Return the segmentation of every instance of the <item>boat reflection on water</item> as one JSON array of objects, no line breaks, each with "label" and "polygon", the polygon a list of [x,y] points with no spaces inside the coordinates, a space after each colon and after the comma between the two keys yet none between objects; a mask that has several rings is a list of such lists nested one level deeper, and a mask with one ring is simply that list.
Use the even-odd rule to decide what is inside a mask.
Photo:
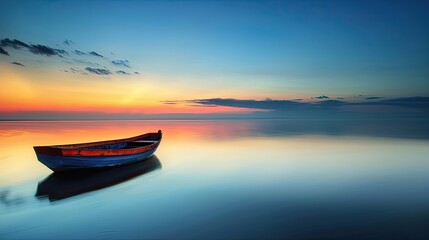
[{"label": "boat reflection on water", "polygon": [[155,155],[148,159],[140,162],[131,164],[101,169],[93,169],[53,173],[41,182],[38,185],[35,197],[42,198],[46,197],[51,201],[59,200],[84,193],[109,187],[126,181],[149,172],[162,168],[161,163]]}]

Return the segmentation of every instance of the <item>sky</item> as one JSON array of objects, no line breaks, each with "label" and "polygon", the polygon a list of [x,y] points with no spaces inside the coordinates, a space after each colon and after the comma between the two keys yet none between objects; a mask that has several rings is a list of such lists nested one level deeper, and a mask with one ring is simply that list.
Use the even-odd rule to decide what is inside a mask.
[{"label": "sky", "polygon": [[0,19],[0,119],[66,116],[83,117],[92,115],[113,116],[134,116],[168,114],[227,114],[258,113],[290,110],[292,105],[304,110],[316,108],[367,109],[380,107],[394,109],[405,106],[412,109],[427,112],[429,108],[429,2],[423,1],[102,1],[0,1],[2,12]]}]

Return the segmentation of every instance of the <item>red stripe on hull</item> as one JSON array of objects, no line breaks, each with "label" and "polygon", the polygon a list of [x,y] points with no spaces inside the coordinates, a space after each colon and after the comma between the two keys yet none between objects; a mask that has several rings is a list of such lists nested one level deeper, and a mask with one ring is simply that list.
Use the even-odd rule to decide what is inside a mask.
[{"label": "red stripe on hull", "polygon": [[118,156],[136,154],[141,153],[152,150],[152,149],[156,147],[160,143],[155,143],[157,144],[152,144],[148,146],[130,149],[122,149],[102,150],[103,149],[97,150],[91,150],[69,149],[63,149],[62,151],[62,155],[65,156]]}]

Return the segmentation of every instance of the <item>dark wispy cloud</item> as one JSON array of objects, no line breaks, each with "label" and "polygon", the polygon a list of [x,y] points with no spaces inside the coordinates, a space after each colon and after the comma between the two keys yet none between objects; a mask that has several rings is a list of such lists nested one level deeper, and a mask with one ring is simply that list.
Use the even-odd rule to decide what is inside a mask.
[{"label": "dark wispy cloud", "polygon": [[71,40],[67,39],[63,41],[64,46],[65,45],[69,45],[68,46],[72,44],[73,44],[75,43]]},{"label": "dark wispy cloud", "polygon": [[161,103],[168,104],[169,105],[173,105],[178,103],[180,101],[176,101],[172,100],[171,101],[167,100],[168,101],[161,101]]},{"label": "dark wispy cloud", "polygon": [[28,50],[34,54],[50,56],[52,56],[56,55],[61,56],[61,54],[67,54],[66,50],[56,49],[43,45],[38,44],[36,45],[31,45],[30,49]]},{"label": "dark wispy cloud", "polygon": [[369,107],[377,106],[383,108],[394,107],[418,109],[420,110],[429,111],[429,97],[412,97],[408,98],[400,98],[367,102],[348,102],[336,100],[327,100],[315,102],[298,102],[294,100],[244,100],[229,98],[196,99],[180,101],[173,100],[163,101],[164,104],[171,104],[179,102],[183,102],[194,105],[205,106],[221,106],[256,109],[277,111],[300,110],[331,110],[335,109],[340,110],[359,108],[365,110]]},{"label": "dark wispy cloud", "polygon": [[87,59],[77,59],[73,58],[72,60],[76,62],[77,63],[83,64],[85,65],[98,66],[96,67],[101,66],[100,64],[86,60]]},{"label": "dark wispy cloud", "polygon": [[[70,72],[73,73],[77,73],[85,75],[88,75],[88,72],[85,71],[78,68],[72,68],[74,67],[70,68]],[[65,72],[69,72],[68,70],[64,70]]]},{"label": "dark wispy cloud", "polygon": [[313,104],[313,105],[327,107],[337,107],[342,106],[347,104],[346,102],[337,100],[324,100],[326,101],[321,101]]},{"label": "dark wispy cloud", "polygon": [[82,51],[76,50],[74,50],[73,53],[77,55],[84,56],[82,55],[93,56],[101,58],[104,58],[104,56],[94,51],[87,52],[87,53]]},{"label": "dark wispy cloud", "polygon": [[[138,72],[129,72],[119,68],[117,71],[112,71],[104,67],[109,63],[119,67],[131,68],[130,62],[127,59],[121,60],[120,59],[111,61],[111,59],[107,58],[95,51],[81,51],[76,49],[68,51],[60,48],[65,45],[70,46],[75,44],[72,40],[66,39],[59,45],[57,43],[55,48],[47,45],[28,43],[17,39],[5,38],[0,40],[0,54],[8,56],[12,53],[7,49],[24,50],[34,55],[51,57],[56,56],[60,57],[62,62],[69,64],[75,64],[76,66],[74,70],[69,69],[65,70],[70,73],[92,74],[103,75],[110,75],[115,73],[121,75],[141,74]],[[77,59],[76,55],[90,59],[91,61],[84,59]],[[64,71],[67,67],[62,67],[58,70]],[[36,62],[38,59],[34,59]],[[78,70],[80,66],[81,70]]]},{"label": "dark wispy cloud", "polygon": [[87,54],[83,52],[78,50],[74,50],[73,52],[78,55],[84,55]]},{"label": "dark wispy cloud", "polygon": [[113,73],[109,70],[107,69],[95,68],[87,67],[84,69],[90,73],[100,75],[109,75]]},{"label": "dark wispy cloud", "polygon": [[4,47],[11,47],[15,49],[27,48],[31,47],[29,45],[23,42],[16,39],[12,40],[8,39],[10,38],[5,38],[0,41],[1,46]]},{"label": "dark wispy cloud", "polygon": [[216,105],[205,105],[193,104],[189,104],[186,106],[200,107],[210,108],[211,107],[216,107]]},{"label": "dark wispy cloud", "polygon": [[26,66],[24,64],[17,62],[12,62],[10,63],[16,65],[21,66]]},{"label": "dark wispy cloud", "polygon": [[130,73],[120,70],[115,72],[118,74],[123,75],[132,75]]},{"label": "dark wispy cloud", "polygon": [[313,98],[320,99],[329,99],[329,96],[323,95],[319,96],[317,96]]},{"label": "dark wispy cloud", "polygon": [[104,56],[94,51],[89,52],[90,55],[103,58]]},{"label": "dark wispy cloud", "polygon": [[370,100],[374,100],[381,99],[384,97],[366,97],[365,99]]},{"label": "dark wispy cloud", "polygon": [[295,101],[289,100],[242,100],[230,98],[224,99],[226,98],[213,98],[211,99],[200,99],[188,100],[185,102],[201,105],[224,106],[244,108],[265,109],[269,110],[288,109],[292,108],[301,107],[309,104],[305,103],[300,103]]},{"label": "dark wispy cloud", "polygon": [[0,54],[1,54],[9,56],[9,53],[6,51],[1,47],[0,48]]},{"label": "dark wispy cloud", "polygon": [[[379,104],[383,105],[396,106],[414,108],[422,108],[428,110],[429,110],[429,97],[410,97],[406,98],[400,98],[384,100],[378,101],[374,103],[375,102],[367,103],[368,104]],[[361,103],[364,104],[366,103]]]},{"label": "dark wispy cloud", "polygon": [[121,66],[131,68],[130,65],[129,61],[125,59],[126,60],[115,60],[111,61],[114,65],[119,66]]},{"label": "dark wispy cloud", "polygon": [[25,49],[32,53],[37,55],[54,56],[60,56],[69,54],[65,50],[52,48],[48,46],[39,44],[27,44],[23,42],[16,39],[10,40],[12,39],[7,38],[0,40],[0,46],[3,47],[11,47],[15,49]]}]

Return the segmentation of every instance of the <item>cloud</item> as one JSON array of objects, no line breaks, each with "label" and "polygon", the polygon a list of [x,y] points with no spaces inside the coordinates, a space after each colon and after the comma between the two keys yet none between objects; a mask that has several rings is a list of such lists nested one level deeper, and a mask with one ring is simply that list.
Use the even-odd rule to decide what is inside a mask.
[{"label": "cloud", "polygon": [[11,64],[18,65],[19,66],[23,66],[24,68],[25,65],[21,63],[17,62],[11,62]]},{"label": "cloud", "polygon": [[56,49],[50,47],[38,44],[36,45],[31,45],[31,47],[27,49],[34,54],[41,55],[52,56],[56,55],[61,56],[61,54],[67,54],[66,50]]},{"label": "cloud", "polygon": [[12,40],[8,39],[10,38],[5,38],[0,41],[1,46],[4,47],[11,47],[15,49],[28,48],[30,48],[31,47],[27,44],[16,39]]},{"label": "cloud", "polygon": [[[4,55],[9,56],[10,52],[7,48],[26,51],[34,55],[52,57],[56,56],[61,57],[63,62],[70,64],[75,64],[81,67],[80,73],[85,74],[90,73],[100,75],[110,75],[116,72],[109,70],[105,67],[102,67],[108,62],[110,62],[116,66],[122,67],[131,68],[130,62],[126,59],[122,60],[113,60],[113,61],[94,51],[85,52],[76,49],[68,51],[60,48],[54,48],[48,45],[28,43],[15,39],[5,38],[0,40],[0,55]],[[74,59],[73,56],[76,57],[76,55],[83,56],[92,56],[97,57],[102,59],[98,60],[95,60],[91,62],[84,59]],[[122,70],[119,70],[115,73],[125,75],[140,74],[138,71],[130,72]],[[66,39],[61,43],[64,45],[70,46],[74,44],[73,40]],[[78,71],[66,70],[73,73]],[[67,57],[66,55],[72,55],[71,57]],[[56,44],[57,47],[61,45]],[[37,59],[33,60],[37,62]],[[103,63],[99,62],[103,60]],[[58,70],[62,70],[61,68]]]},{"label": "cloud", "polygon": [[168,100],[164,101],[160,101],[165,104],[172,105],[176,104],[180,101],[169,100],[171,101]]},{"label": "cloud", "polygon": [[215,105],[205,105],[193,104],[189,104],[186,106],[199,107],[203,107],[207,108],[214,107],[218,107]]},{"label": "cloud", "polygon": [[87,67],[84,69],[90,73],[100,75],[108,75],[112,74],[110,70],[106,69],[95,68]]},{"label": "cloud", "polygon": [[97,53],[98,52],[92,51],[90,52],[89,53],[89,54],[94,56],[103,58],[103,56],[102,55]]},{"label": "cloud", "polygon": [[10,38],[5,38],[0,41],[0,46],[3,47],[11,47],[15,49],[26,49],[32,53],[37,55],[54,56],[56,55],[61,57],[63,53],[64,54],[68,54],[67,51],[60,49],[51,48],[51,47],[39,44],[30,44],[30,45],[16,39],[12,40],[8,39]]},{"label": "cloud", "polygon": [[347,104],[346,102],[337,100],[324,100],[326,101],[321,101],[315,104],[319,106],[330,107],[336,107]]},{"label": "cloud", "polygon": [[329,99],[329,97],[324,95],[319,96],[315,97],[317,99]]},{"label": "cloud", "polygon": [[[79,73],[84,75],[88,75],[89,74],[85,71],[77,68],[72,68],[74,67],[70,68],[70,71],[73,73]],[[63,71],[67,72],[69,71],[65,70]]]},{"label": "cloud", "polygon": [[85,59],[77,59],[73,58],[72,60],[78,63],[84,64],[85,65],[100,66],[100,64],[89,61]]},{"label": "cloud", "polygon": [[118,74],[125,75],[132,75],[130,73],[120,70],[115,72]]},{"label": "cloud", "polygon": [[77,55],[90,55],[102,58],[104,58],[104,56],[94,51],[92,51],[87,53],[77,50],[72,51]]},{"label": "cloud", "polygon": [[336,100],[327,100],[310,103],[306,102],[298,102],[294,100],[244,100],[229,98],[194,99],[181,101],[173,100],[163,101],[164,104],[170,104],[179,102],[183,102],[188,104],[200,106],[221,106],[243,108],[269,110],[281,112],[292,110],[314,110],[318,111],[323,110],[337,110],[342,111],[344,110],[351,111],[360,109],[364,111],[374,107],[380,110],[382,109],[396,111],[400,109],[405,110],[405,108],[412,109],[418,109],[429,113],[429,97],[412,97],[408,98],[399,98],[386,100],[359,102],[348,102]]},{"label": "cloud", "polygon": [[[396,106],[412,108],[420,108],[425,109],[429,111],[429,97],[409,97],[407,98],[400,98],[385,100],[375,102],[375,104],[379,104],[392,106]],[[372,104],[373,106],[373,103],[369,103],[367,104]]]},{"label": "cloud", "polygon": [[115,65],[118,66],[122,66],[126,67],[131,68],[128,60],[112,60],[114,61],[110,61]]},{"label": "cloud", "polygon": [[187,103],[197,104],[203,106],[211,105],[214,106],[225,106],[243,108],[261,109],[272,110],[293,109],[297,108],[306,107],[310,105],[309,103],[302,103],[290,100],[242,100],[230,98],[226,99],[222,98],[213,98],[211,99],[204,99],[186,100]]},{"label": "cloud", "polygon": [[78,55],[85,55],[87,54],[83,52],[78,50],[74,50],[74,53]]},{"label": "cloud", "polygon": [[374,100],[384,98],[382,97],[368,97],[364,99],[370,100]]},{"label": "cloud", "polygon": [[63,41],[64,46],[65,45],[69,45],[68,46],[72,44],[73,44],[75,43],[71,40],[66,39],[66,40]]},{"label": "cloud", "polygon": [[0,54],[3,54],[9,56],[9,53],[6,51],[1,47],[0,48]]}]

